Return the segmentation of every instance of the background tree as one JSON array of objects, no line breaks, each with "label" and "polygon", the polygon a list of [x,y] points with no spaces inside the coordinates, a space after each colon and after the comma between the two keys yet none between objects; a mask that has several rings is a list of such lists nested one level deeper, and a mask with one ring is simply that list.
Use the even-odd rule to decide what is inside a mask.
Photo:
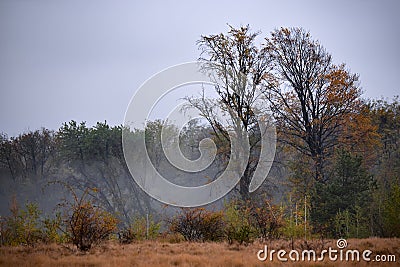
[{"label": "background tree", "polygon": [[53,159],[55,146],[53,137],[54,133],[48,129],[42,128],[41,130],[31,131],[21,134],[19,136],[10,139],[4,135],[0,138],[0,161],[9,171],[14,180],[19,179],[34,183],[46,178],[50,173],[50,167],[49,160]]},{"label": "background tree", "polygon": [[4,134],[0,135],[0,165],[3,169],[7,169],[13,181],[14,180],[15,181],[17,177],[18,166],[16,165],[20,162],[18,162],[15,154],[15,150],[13,149],[13,145],[11,140],[9,140],[8,136]]},{"label": "background tree", "polygon": [[94,197],[110,212],[118,214],[120,219],[128,224],[136,212],[144,216],[151,207],[147,197],[138,187],[132,178],[126,165],[122,149],[122,126],[117,126],[111,127],[106,123],[98,123],[92,128],[87,127],[84,122],[79,124],[74,121],[72,121],[63,125],[57,133],[57,138],[59,146],[59,154],[65,165],[63,176],[67,176],[70,184],[83,190],[86,188],[98,188],[98,192]]},{"label": "background tree", "polygon": [[373,123],[377,126],[380,137],[380,146],[376,146],[376,151],[377,155],[376,160],[372,166],[372,173],[376,176],[378,188],[373,195],[373,201],[371,204],[371,218],[370,222],[372,234],[382,236],[399,236],[400,232],[400,205],[399,188],[400,180],[399,176],[400,170],[400,107],[399,98],[396,97],[389,101],[382,99],[370,101],[369,105]]}]

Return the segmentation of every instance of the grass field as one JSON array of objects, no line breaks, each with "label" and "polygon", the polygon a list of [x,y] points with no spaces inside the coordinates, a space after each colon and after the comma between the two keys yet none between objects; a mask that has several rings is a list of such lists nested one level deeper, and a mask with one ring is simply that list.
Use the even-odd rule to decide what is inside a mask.
[{"label": "grass field", "polygon": [[[349,239],[347,249],[355,249],[362,251],[368,249],[372,251],[371,259],[376,255],[395,255],[397,262],[366,262],[361,260],[360,262],[330,261],[327,256],[323,262],[292,261],[284,262],[278,261],[275,253],[273,263],[268,260],[262,262],[257,259],[257,252],[267,244],[269,250],[276,250],[283,249],[289,253],[292,247],[291,242],[282,240],[268,241],[263,243],[257,242],[247,246],[231,245],[224,243],[191,243],[187,242],[173,243],[158,241],[146,241],[123,245],[113,241],[102,244],[85,253],[77,251],[71,245],[41,244],[31,247],[20,246],[16,247],[0,247],[0,266],[129,266],[288,266],[400,266],[400,239],[386,239],[370,238],[368,239]],[[304,249],[313,249],[318,253],[330,246],[336,250],[336,240],[317,240],[305,242],[300,240],[294,243],[294,249],[300,251]]]}]

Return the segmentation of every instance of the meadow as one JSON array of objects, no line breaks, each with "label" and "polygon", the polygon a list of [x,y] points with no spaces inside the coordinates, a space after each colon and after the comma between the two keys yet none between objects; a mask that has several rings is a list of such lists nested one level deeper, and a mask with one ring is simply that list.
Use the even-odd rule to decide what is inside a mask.
[{"label": "meadow", "polygon": [[[271,249],[283,249],[289,252],[292,246],[291,242],[287,240],[275,240],[263,242],[257,242],[247,245],[229,244],[225,242],[184,242],[172,243],[168,240],[142,241],[124,245],[112,240],[104,243],[86,252],[81,252],[69,244],[38,244],[34,246],[0,247],[0,266],[101,266],[238,266],[346,266],[398,266],[400,257],[400,239],[369,238],[367,239],[349,239],[347,249],[356,249],[360,251],[368,249],[372,251],[371,260],[376,255],[395,255],[397,262],[366,262],[362,260],[360,262],[330,261],[326,256],[323,262],[293,261],[281,262],[275,257],[272,263],[268,260],[262,262],[257,259],[257,252],[266,245]],[[305,249],[312,249],[319,253],[322,249],[326,249],[330,246],[336,249],[336,240],[316,240],[310,241],[298,240],[293,243],[293,248],[299,251]]]}]

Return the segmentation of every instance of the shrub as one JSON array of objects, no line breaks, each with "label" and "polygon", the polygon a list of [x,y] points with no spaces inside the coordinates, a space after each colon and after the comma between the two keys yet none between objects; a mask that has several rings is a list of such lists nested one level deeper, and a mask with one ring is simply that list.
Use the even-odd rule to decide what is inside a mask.
[{"label": "shrub", "polygon": [[[296,221],[292,217],[288,216],[288,218],[286,218],[284,226],[282,227],[282,231],[281,231],[284,237],[293,240],[301,238],[304,238],[306,233],[305,230],[304,221],[303,223],[300,219],[296,225]],[[307,222],[306,229],[311,229],[308,223]]]},{"label": "shrub", "polygon": [[136,240],[154,239],[158,237],[161,224],[159,223],[155,223],[151,216],[149,216],[148,219],[148,226],[147,223],[147,218],[145,217],[135,218],[132,224],[128,227],[123,230],[119,233],[119,241],[122,243],[130,243]]},{"label": "shrub", "polygon": [[241,244],[245,243],[246,244],[251,243],[255,230],[251,223],[249,209],[242,205],[234,201],[226,205],[225,210],[225,218],[224,216],[225,224],[225,235],[229,243],[231,244],[235,241]]},{"label": "shrub", "polygon": [[72,243],[77,246],[78,249],[84,251],[89,250],[93,245],[98,243],[108,238],[110,235],[116,228],[117,221],[111,214],[96,207],[89,201],[76,206],[75,206],[71,216],[68,222],[68,230]]},{"label": "shrub", "polygon": [[[73,203],[69,202],[64,203],[66,213],[64,217],[66,227],[65,231],[70,241],[81,251],[87,251],[92,247],[109,238],[109,237],[116,229],[118,221],[114,216],[100,207],[95,205],[89,200],[86,199],[89,193],[89,189],[86,189],[80,198],[78,198],[74,191],[72,191],[74,199]],[[96,193],[97,189],[91,189],[92,193]]]},{"label": "shrub", "polygon": [[1,233],[2,243],[6,245],[11,245],[13,246],[22,244],[27,245],[33,245],[38,242],[41,238],[40,222],[39,220],[41,212],[38,207],[35,203],[29,203],[29,202],[25,205],[25,209],[19,209],[14,199],[11,209],[12,215],[8,217],[4,218],[1,227]]},{"label": "shrub", "polygon": [[62,220],[61,213],[57,212],[55,218],[46,217],[43,221],[43,234],[42,232],[43,237],[42,237],[44,242],[46,243],[50,243],[54,242],[58,243],[62,243],[66,241],[66,235],[61,231],[62,227]]},{"label": "shrub", "polygon": [[160,233],[158,240],[162,242],[165,242],[173,244],[180,243],[186,240],[185,239],[180,233],[172,233],[168,231],[167,231]]},{"label": "shrub", "polygon": [[250,219],[255,229],[257,236],[266,239],[264,238],[276,239],[280,237],[282,228],[284,225],[283,213],[281,209],[275,205],[271,205],[269,200],[265,199],[260,203],[252,203],[248,205],[249,209],[248,214],[250,215]]},{"label": "shrub", "polygon": [[268,200],[264,199],[264,200],[257,202],[255,200],[251,201],[233,201],[225,205],[225,234],[229,243],[233,243],[235,241],[241,244],[247,244],[252,242],[254,238],[260,237],[261,238],[280,238],[282,227],[284,225],[283,220],[283,213],[278,207],[271,205]]},{"label": "shrub", "polygon": [[221,212],[217,212],[209,211],[203,208],[196,208],[192,209],[188,208],[182,208],[181,213],[176,216],[169,222],[170,226],[169,228],[172,233],[178,233],[182,235],[187,241],[218,241],[223,239],[224,233],[223,228],[224,230],[223,213]]}]

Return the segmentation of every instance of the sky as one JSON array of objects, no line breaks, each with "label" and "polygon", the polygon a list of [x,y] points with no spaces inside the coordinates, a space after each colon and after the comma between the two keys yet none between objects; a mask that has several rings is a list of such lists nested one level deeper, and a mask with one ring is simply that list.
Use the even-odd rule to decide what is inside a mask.
[{"label": "sky", "polygon": [[260,30],[262,38],[278,27],[303,27],[331,53],[336,64],[345,63],[351,71],[359,74],[364,98],[391,98],[399,93],[398,79],[400,72],[400,1],[381,0],[297,1],[110,1],[0,0],[0,131],[11,136],[43,127],[56,130],[65,122],[72,120],[85,121],[90,126],[99,121],[106,121],[112,125],[122,124],[127,106],[136,89],[152,75],[170,66],[195,60],[200,56],[196,43],[200,36],[226,32],[229,24],[236,27],[249,24],[254,31]]}]

